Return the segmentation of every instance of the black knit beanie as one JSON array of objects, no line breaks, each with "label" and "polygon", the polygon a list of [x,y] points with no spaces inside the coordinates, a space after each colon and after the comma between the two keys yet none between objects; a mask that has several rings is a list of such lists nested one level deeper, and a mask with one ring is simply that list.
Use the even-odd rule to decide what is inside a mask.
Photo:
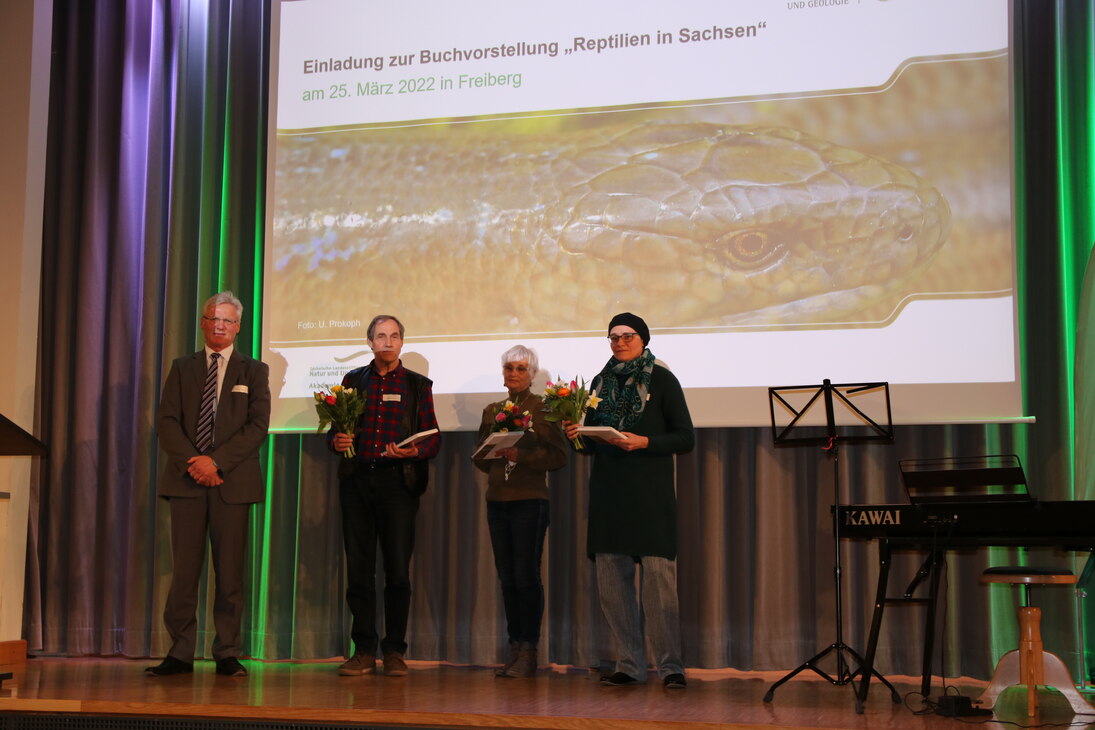
[{"label": "black knit beanie", "polygon": [[648,326],[642,318],[630,312],[625,312],[615,315],[611,320],[608,327],[609,333],[615,327],[619,325],[629,326],[639,335],[643,342],[644,347],[648,346],[650,339],[650,334]]}]

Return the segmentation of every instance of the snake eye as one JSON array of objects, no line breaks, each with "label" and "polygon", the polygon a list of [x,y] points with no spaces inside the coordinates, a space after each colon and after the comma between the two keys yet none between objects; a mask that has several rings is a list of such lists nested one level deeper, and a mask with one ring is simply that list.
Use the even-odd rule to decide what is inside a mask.
[{"label": "snake eye", "polygon": [[715,248],[716,254],[722,262],[735,268],[753,270],[764,267],[781,259],[783,254],[783,247],[777,244],[767,232],[758,230],[747,230],[725,235],[716,242]]}]

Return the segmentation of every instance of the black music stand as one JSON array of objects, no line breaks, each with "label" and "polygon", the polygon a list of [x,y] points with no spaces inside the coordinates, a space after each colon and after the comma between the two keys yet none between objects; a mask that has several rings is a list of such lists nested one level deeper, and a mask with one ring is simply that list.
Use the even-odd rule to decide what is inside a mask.
[{"label": "black music stand", "polygon": [[[893,442],[893,432],[888,385],[884,382],[833,384],[826,378],[821,385],[770,387],[769,394],[773,441],[776,446],[822,445],[833,463],[834,516],[840,503],[839,447],[841,440],[848,443]],[[832,684],[842,686],[853,683],[866,664],[863,658],[843,641],[842,573],[840,551],[840,524],[834,517],[834,573],[836,612],[836,638],[834,642],[774,683],[763,698],[766,703],[772,702],[775,690],[807,668]],[[823,670],[816,664],[831,652],[835,653],[837,666],[834,677]],[[895,688],[882,675],[872,668],[870,672],[889,688],[895,705],[901,701]],[[846,654],[857,662],[857,669],[852,672]],[[787,419],[781,427],[777,427],[777,413]],[[824,413],[820,415],[815,407],[818,402],[824,403]],[[876,413],[874,417],[868,415],[867,410]],[[841,405],[839,418],[836,403]]]}]

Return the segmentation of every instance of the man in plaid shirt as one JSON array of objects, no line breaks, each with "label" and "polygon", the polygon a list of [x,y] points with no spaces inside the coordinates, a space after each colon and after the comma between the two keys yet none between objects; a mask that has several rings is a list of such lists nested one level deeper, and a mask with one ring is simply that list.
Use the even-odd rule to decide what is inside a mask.
[{"label": "man in plaid shirt", "polygon": [[370,324],[366,335],[375,358],[369,365],[348,372],[341,385],[358,389],[366,395],[366,405],[353,436],[331,430],[327,438],[332,450],[341,453],[354,446],[356,458],[341,460],[339,472],[344,545],[347,559],[347,601],[353,617],[351,632],[354,654],[339,667],[339,675],[356,676],[375,672],[377,648],[375,566],[378,541],[384,561],[385,584],[384,593],[385,637],[379,642],[386,676],[406,676],[406,631],[411,592],[409,567],[414,545],[415,518],[428,476],[427,460],[437,455],[441,438],[436,432],[401,448],[398,443],[419,432],[437,428],[430,379],[403,367],[400,358],[405,327],[391,315],[378,315]]}]

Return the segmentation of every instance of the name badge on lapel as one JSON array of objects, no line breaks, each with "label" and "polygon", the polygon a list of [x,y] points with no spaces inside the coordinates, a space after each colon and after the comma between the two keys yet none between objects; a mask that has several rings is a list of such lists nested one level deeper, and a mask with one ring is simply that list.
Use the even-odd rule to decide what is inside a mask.
[{"label": "name badge on lapel", "polygon": [[231,392],[234,393],[248,393],[249,391],[247,384],[238,384],[233,386]]},{"label": "name badge on lapel", "polygon": [[383,394],[382,401],[386,402],[391,401],[397,402],[401,402],[401,394]]}]

